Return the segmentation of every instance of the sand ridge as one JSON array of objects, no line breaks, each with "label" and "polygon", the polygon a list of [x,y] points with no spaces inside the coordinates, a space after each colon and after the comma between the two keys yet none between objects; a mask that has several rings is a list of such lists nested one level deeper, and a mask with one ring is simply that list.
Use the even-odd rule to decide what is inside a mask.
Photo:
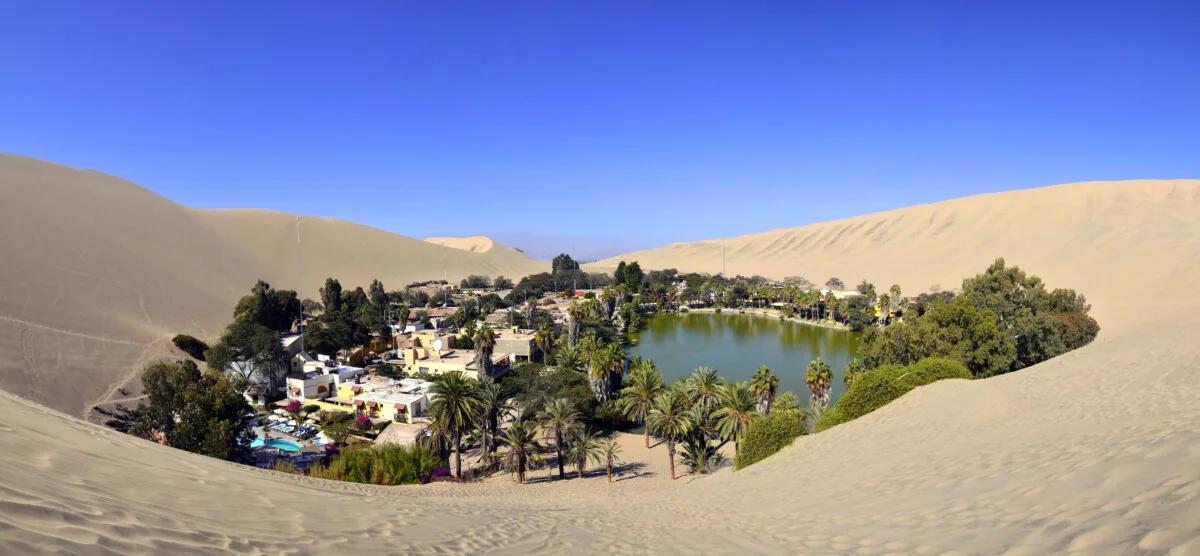
[{"label": "sand ridge", "polygon": [[[0,392],[0,552],[159,553],[287,552],[510,553],[587,553],[1048,554],[1200,553],[1200,351],[1200,294],[1193,286],[1200,277],[1200,181],[1076,184],[963,199],[749,237],[737,244],[739,273],[801,273],[817,281],[832,273],[851,280],[897,281],[910,292],[940,281],[947,287],[1001,255],[1046,279],[1050,286],[1070,285],[1087,293],[1104,330],[1092,345],[1013,374],[977,381],[946,381],[918,389],[871,415],[811,437],[746,470],[675,482],[633,478],[610,485],[600,478],[519,486],[503,479],[476,484],[388,488],[326,482],[256,470],[167,448],[87,423],[13,394]],[[637,253],[646,268],[690,261],[661,254]],[[714,241],[677,248],[695,251],[697,269],[710,263]],[[6,353],[21,353],[23,333],[0,333]],[[85,270],[112,280],[131,280],[116,267]],[[137,323],[141,311],[132,303],[119,316]]]}]

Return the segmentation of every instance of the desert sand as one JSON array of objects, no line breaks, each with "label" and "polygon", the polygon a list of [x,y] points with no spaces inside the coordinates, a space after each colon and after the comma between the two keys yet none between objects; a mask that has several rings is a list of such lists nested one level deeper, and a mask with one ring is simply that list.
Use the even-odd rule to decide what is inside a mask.
[{"label": "desert sand", "polygon": [[231,318],[233,305],[259,278],[315,299],[326,277],[338,277],[344,287],[366,286],[376,277],[392,290],[416,280],[448,278],[455,281],[469,274],[522,276],[550,266],[505,246],[481,254],[450,248],[345,221],[257,210],[199,210],[181,206],[125,180],[88,170],[79,170],[24,157],[0,154],[0,297],[0,387],[76,415],[102,400],[124,397],[119,388],[136,388],[136,372],[148,361],[172,354],[169,337],[186,332],[207,340],[215,338]]},{"label": "desert sand", "polygon": [[[849,282],[864,278],[916,292],[936,282],[949,289],[999,255],[1043,277],[1051,286],[1068,285],[1087,293],[1103,330],[1092,345],[1019,372],[981,381],[945,381],[921,388],[859,420],[799,440],[778,454],[746,470],[680,481],[635,478],[608,485],[602,478],[517,485],[508,480],[389,488],[326,482],[248,468],[166,448],[100,427],[11,394],[0,394],[0,552],[250,552],[533,553],[592,553],[1109,554],[1151,553],[1200,554],[1200,292],[1200,181],[1143,181],[1078,184],[975,197],[727,240],[731,274],[804,275],[818,282],[833,274]],[[629,254],[645,266],[714,271],[720,240]],[[50,307],[26,307],[8,297],[10,280],[32,285],[54,274],[7,264],[2,314],[60,329]],[[140,323],[138,304],[111,305],[112,327],[89,328],[79,342],[117,342],[123,322]],[[127,273],[145,271],[164,281],[177,270],[129,255],[102,275],[111,280],[133,280]],[[43,371],[44,380],[65,380],[84,369],[62,358],[54,374]],[[88,296],[71,297],[74,310],[91,309]]]},{"label": "desert sand", "polygon": [[426,237],[425,241],[439,245],[472,252],[487,252],[491,250],[496,246],[495,242],[488,237],[484,236],[468,236],[466,237]]}]

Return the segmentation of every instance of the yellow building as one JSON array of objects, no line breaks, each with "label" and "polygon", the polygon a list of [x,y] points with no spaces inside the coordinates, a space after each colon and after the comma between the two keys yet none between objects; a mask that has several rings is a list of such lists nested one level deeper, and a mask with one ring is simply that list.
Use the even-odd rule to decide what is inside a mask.
[{"label": "yellow building", "polygon": [[430,403],[429,392],[432,383],[416,379],[404,379],[391,386],[363,392],[353,396],[353,404],[357,413],[376,419],[412,423],[414,418],[425,414]]}]

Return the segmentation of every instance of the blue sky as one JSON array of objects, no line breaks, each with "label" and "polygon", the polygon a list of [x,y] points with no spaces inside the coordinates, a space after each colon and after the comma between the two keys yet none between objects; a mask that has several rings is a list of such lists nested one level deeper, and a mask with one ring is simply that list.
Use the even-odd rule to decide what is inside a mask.
[{"label": "blue sky", "polygon": [[1148,177],[1200,177],[1200,2],[784,2],[774,3],[380,2],[333,8],[331,3],[269,2],[174,3],[9,1],[0,5],[0,149],[121,175],[183,204],[202,207],[256,207],[345,218],[413,236],[487,234],[545,257],[563,249],[590,258],[638,247],[766,230],[976,193],[1082,180]]}]

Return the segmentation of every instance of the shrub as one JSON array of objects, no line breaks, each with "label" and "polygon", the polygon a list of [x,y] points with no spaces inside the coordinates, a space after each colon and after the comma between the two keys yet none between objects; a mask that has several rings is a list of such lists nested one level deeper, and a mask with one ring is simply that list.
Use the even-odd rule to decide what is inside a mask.
[{"label": "shrub", "polygon": [[206,343],[192,336],[184,334],[179,334],[172,338],[172,343],[179,349],[190,356],[200,361],[205,361],[205,352],[210,348]]},{"label": "shrub", "polygon": [[750,423],[738,447],[736,458],[736,469],[742,469],[771,455],[790,444],[799,436],[807,433],[807,426],[803,412],[794,410],[788,411],[773,411],[770,415],[756,417]]},{"label": "shrub", "polygon": [[390,445],[345,449],[327,465],[314,466],[309,472],[311,476],[326,479],[383,485],[420,484],[429,481],[435,470],[444,465],[429,449],[415,445]]},{"label": "shrub", "polygon": [[914,388],[940,380],[954,378],[971,379],[972,375],[962,363],[950,358],[927,358],[907,366],[887,365],[863,372],[855,379],[849,389],[831,409],[822,414],[816,425],[816,430],[821,431],[871,412],[891,402]]}]

